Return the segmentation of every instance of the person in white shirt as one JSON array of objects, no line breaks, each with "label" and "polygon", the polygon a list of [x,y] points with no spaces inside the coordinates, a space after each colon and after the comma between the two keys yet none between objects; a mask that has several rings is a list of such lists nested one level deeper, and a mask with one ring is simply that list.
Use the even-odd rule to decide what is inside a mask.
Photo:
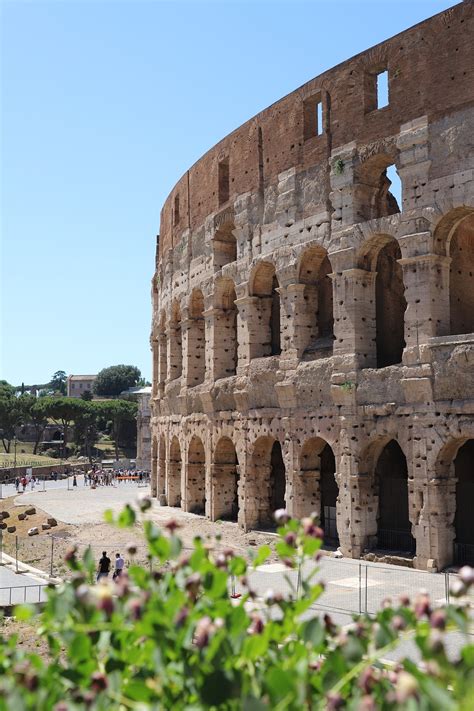
[{"label": "person in white shirt", "polygon": [[124,566],[124,560],[120,553],[116,553],[115,565],[115,569],[113,577],[115,579],[120,576],[123,570]]}]

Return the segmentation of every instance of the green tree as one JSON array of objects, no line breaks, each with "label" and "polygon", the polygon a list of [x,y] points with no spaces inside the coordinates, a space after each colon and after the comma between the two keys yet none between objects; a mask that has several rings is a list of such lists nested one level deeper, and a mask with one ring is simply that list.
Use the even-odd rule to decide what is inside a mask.
[{"label": "green tree", "polygon": [[98,403],[103,415],[112,422],[112,432],[115,448],[115,459],[119,460],[119,455],[118,451],[121,429],[126,423],[136,421],[137,411],[138,408],[137,403],[124,400],[112,400]]},{"label": "green tree", "polygon": [[99,436],[98,421],[102,414],[101,410],[97,403],[85,401],[80,411],[75,418],[75,431],[74,433],[75,441],[82,449],[84,454],[88,457],[90,462],[92,462],[92,448],[97,441]]},{"label": "green tree", "polygon": [[123,391],[136,385],[140,378],[141,374],[140,370],[136,366],[128,365],[116,365],[101,370],[98,375],[94,385],[94,392],[98,395],[108,397],[117,397]]},{"label": "green tree", "polygon": [[69,430],[72,424],[81,414],[85,405],[83,401],[77,398],[59,397],[46,397],[41,399],[46,415],[54,420],[57,424],[61,424],[63,429],[63,446],[62,457],[67,458],[67,447]]},{"label": "green tree", "polygon": [[[96,562],[90,549],[80,558],[75,548],[65,555],[73,579],[48,591],[48,601],[36,627],[48,646],[48,659],[23,651],[15,635],[0,642],[0,710],[89,711],[167,711],[171,709],[201,711],[417,711],[470,711],[474,706],[474,646],[469,638],[470,612],[466,605],[458,604],[436,607],[426,593],[383,604],[377,614],[354,616],[353,624],[339,627],[329,615],[313,607],[324,587],[316,581],[322,534],[313,517],[299,521],[289,520],[285,512],[277,512],[280,522],[274,551],[288,571],[284,593],[269,589],[257,603],[252,585],[256,569],[273,553],[268,545],[260,548],[250,564],[216,539],[205,542],[196,536],[191,550],[184,550],[172,519],[161,529],[148,519],[142,523],[149,550],[149,566],[140,567],[130,546],[131,565],[115,582],[93,583]],[[474,569],[463,568],[452,596],[467,595],[474,584]],[[129,504],[118,516],[118,526],[135,526],[137,513]],[[455,630],[463,646],[454,663],[450,656],[448,633]],[[14,612],[22,620],[32,619],[34,608],[22,606]],[[231,599],[229,593],[231,579],[239,585],[242,597]],[[397,648],[400,660],[395,664],[384,661]],[[421,660],[415,662],[405,653],[410,644]],[[151,499],[141,502],[141,510],[151,507]]]},{"label": "green tree", "polygon": [[35,432],[35,439],[33,453],[36,454],[46,426],[48,422],[47,410],[44,406],[44,398],[38,399],[26,393],[18,399],[22,409],[24,422],[28,422],[33,425]]},{"label": "green tree", "polygon": [[22,423],[24,414],[19,398],[16,397],[14,388],[5,381],[0,381],[0,434],[5,452],[10,453],[11,443],[15,435],[15,428]]},{"label": "green tree", "polygon": [[61,394],[66,395],[66,389],[67,391],[66,385],[67,377],[65,371],[59,370],[54,373],[48,386],[50,388],[54,391],[60,392]]},{"label": "green tree", "polygon": [[81,395],[81,399],[84,401],[89,401],[93,400],[93,393],[89,390],[85,390]]}]

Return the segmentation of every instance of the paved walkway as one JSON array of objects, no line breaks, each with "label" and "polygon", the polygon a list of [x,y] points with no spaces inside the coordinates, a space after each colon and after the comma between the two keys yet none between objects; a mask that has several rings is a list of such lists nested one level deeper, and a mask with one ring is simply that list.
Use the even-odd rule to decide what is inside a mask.
[{"label": "paved walkway", "polygon": [[41,602],[46,599],[45,588],[48,583],[47,579],[30,573],[17,573],[12,566],[0,565],[0,606],[4,606],[26,602]]},{"label": "paved walkway", "polygon": [[99,486],[95,489],[91,489],[90,486],[84,486],[82,476],[77,476],[78,487],[72,487],[72,479],[55,482],[46,482],[46,490],[42,491],[42,484],[35,491],[28,491],[24,494],[19,494],[15,501],[16,505],[34,505],[40,508],[51,516],[65,523],[78,525],[103,521],[103,514],[106,509],[112,509],[115,513],[119,513],[126,503],[134,503],[139,495],[151,493],[149,484],[141,486],[135,482],[122,482],[112,486]]}]

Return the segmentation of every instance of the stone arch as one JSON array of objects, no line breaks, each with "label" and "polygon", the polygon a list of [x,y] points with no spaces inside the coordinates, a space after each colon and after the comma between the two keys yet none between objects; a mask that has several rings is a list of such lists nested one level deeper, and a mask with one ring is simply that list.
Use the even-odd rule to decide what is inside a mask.
[{"label": "stone arch", "polygon": [[376,458],[373,472],[376,495],[378,502],[377,529],[377,548],[383,550],[399,551],[408,554],[413,554],[416,547],[409,516],[409,493],[407,460],[398,442],[394,439],[391,439],[380,448]]},{"label": "stone arch", "polygon": [[255,357],[279,355],[281,351],[280,301],[279,284],[274,265],[270,262],[259,262],[251,278],[251,294],[257,298],[256,310],[257,308],[256,331],[252,336],[260,339],[260,346]]},{"label": "stone arch", "polygon": [[226,436],[222,436],[218,441],[214,453],[214,460],[212,469],[211,494],[211,520],[221,519],[237,521],[239,508],[239,468],[236,450],[232,440]]},{"label": "stone arch", "polygon": [[391,181],[387,174],[387,170],[392,166],[396,167],[396,153],[384,152],[379,153],[359,162],[356,166],[354,176],[354,203],[355,221],[363,222],[399,213],[401,209],[396,198],[390,191]]},{"label": "stone arch", "polygon": [[215,378],[229,377],[236,374],[238,361],[237,316],[238,311],[235,302],[237,298],[234,281],[229,278],[223,278],[216,283],[215,305],[218,310],[214,327],[214,338]]},{"label": "stone arch", "polygon": [[206,362],[205,357],[205,333],[204,310],[204,297],[201,289],[195,288],[191,294],[188,311],[189,321],[187,331],[187,368],[186,381],[188,388],[204,383]]},{"label": "stone arch", "polygon": [[213,248],[214,266],[217,271],[227,264],[234,262],[237,258],[237,243],[235,235],[234,236],[235,227],[234,223],[229,221],[221,225],[216,231],[213,240]]},{"label": "stone arch", "polygon": [[472,503],[474,499],[474,437],[471,433],[471,437],[467,436],[450,439],[442,448],[437,459],[434,479],[430,480],[430,495],[432,499],[432,526],[436,531],[438,537],[436,554],[441,568],[454,562],[474,564],[474,519],[472,515]]},{"label": "stone arch", "polygon": [[457,451],[454,461],[454,472],[456,483],[456,507],[454,521],[454,531],[455,535],[454,546],[454,558],[456,563],[467,563],[474,564],[474,517],[472,513],[472,507],[474,500],[474,439],[469,439],[461,445]]},{"label": "stone arch", "polygon": [[178,302],[174,301],[172,305],[169,328],[169,335],[168,344],[169,348],[168,357],[168,379],[171,380],[181,377],[182,371],[182,329],[181,310]]},{"label": "stone arch", "polygon": [[306,355],[328,355],[328,351],[332,353],[334,333],[333,296],[332,281],[329,275],[332,273],[332,267],[326,250],[319,246],[313,246],[304,251],[299,261],[298,282],[305,285],[303,297],[305,310],[302,326],[305,332],[302,340],[306,345]]},{"label": "stone arch", "polygon": [[181,450],[178,438],[174,435],[170,445],[169,464],[168,462],[167,473],[166,498],[169,506],[181,506],[181,487],[182,465]]},{"label": "stone arch", "polygon": [[257,439],[254,444],[246,477],[246,496],[248,520],[252,526],[273,527],[275,523],[273,514],[276,509],[285,508],[286,483],[285,468],[281,445],[278,440],[268,435],[263,435]]},{"label": "stone arch", "polygon": [[403,351],[405,346],[404,333],[404,316],[407,305],[404,294],[403,272],[399,260],[401,256],[400,247],[396,239],[387,235],[374,235],[362,245],[358,257],[358,267],[374,274],[374,301],[376,365],[382,367],[401,363]]},{"label": "stone arch", "polygon": [[204,514],[206,507],[205,454],[204,447],[201,438],[195,435],[191,439],[188,449],[186,492],[186,511],[198,514]]},{"label": "stone arch", "polygon": [[474,211],[459,220],[453,227],[448,236],[447,243],[447,248],[450,259],[450,275],[449,279],[450,285],[449,291],[450,301],[450,335],[474,333]]},{"label": "stone arch", "polygon": [[300,454],[300,468],[295,480],[294,491],[294,514],[299,517],[309,515],[313,512],[319,513],[321,525],[325,531],[325,541],[334,544],[339,543],[336,519],[336,508],[339,492],[336,476],[336,465],[334,453],[331,446],[321,437],[311,437],[305,441]]}]

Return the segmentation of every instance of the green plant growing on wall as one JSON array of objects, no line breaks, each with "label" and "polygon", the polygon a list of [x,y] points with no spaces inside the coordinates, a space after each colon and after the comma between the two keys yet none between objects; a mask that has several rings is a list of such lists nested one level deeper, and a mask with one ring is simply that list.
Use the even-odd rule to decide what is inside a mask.
[{"label": "green plant growing on wall", "polygon": [[334,173],[337,175],[341,175],[344,171],[344,167],[345,167],[344,161],[340,158],[335,160],[333,165],[334,169]]}]

